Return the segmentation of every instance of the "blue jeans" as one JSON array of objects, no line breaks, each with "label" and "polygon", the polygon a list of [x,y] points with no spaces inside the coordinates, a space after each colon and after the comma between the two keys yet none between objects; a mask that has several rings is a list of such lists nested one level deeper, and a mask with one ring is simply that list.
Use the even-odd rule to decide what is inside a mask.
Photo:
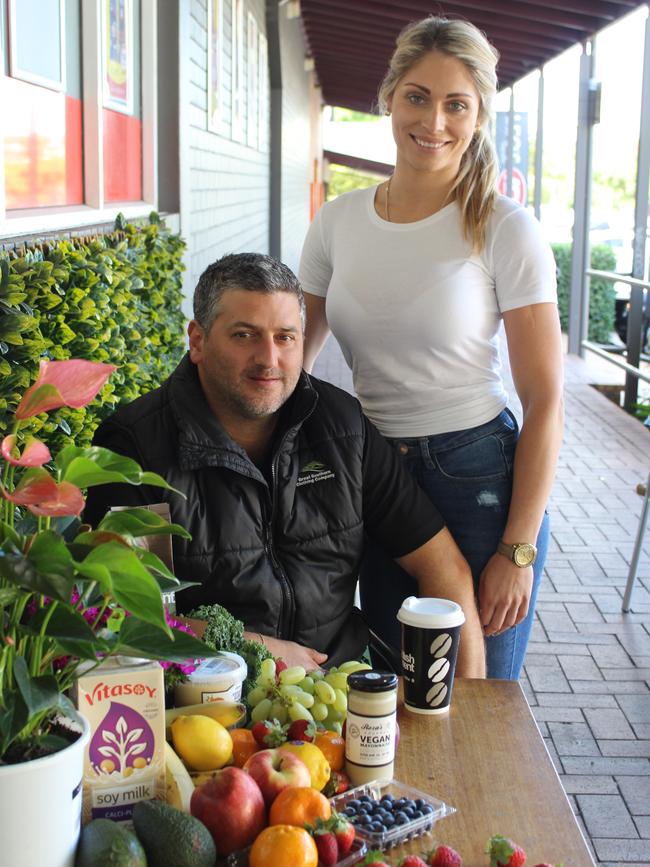
[{"label": "blue jeans", "polygon": [[[470,566],[477,593],[480,574],[496,549],[505,527],[511,498],[513,461],[518,433],[517,421],[508,409],[491,421],[471,429],[423,437],[388,440],[403,457],[405,465],[441,513],[447,526]],[[418,595],[417,583],[375,544],[369,540],[360,575],[361,606],[368,625],[387,643],[398,649],[401,641],[400,628],[396,615],[403,599],[410,595]],[[537,540],[538,555],[534,567],[534,582],[527,616],[519,625],[486,639],[487,677],[514,680],[519,678],[533,622],[535,603],[548,549],[549,519],[546,513]]]}]

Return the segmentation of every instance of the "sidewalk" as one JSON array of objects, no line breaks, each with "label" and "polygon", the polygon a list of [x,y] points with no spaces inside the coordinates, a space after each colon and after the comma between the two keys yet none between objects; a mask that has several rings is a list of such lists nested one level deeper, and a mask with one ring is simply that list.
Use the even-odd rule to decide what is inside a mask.
[{"label": "sidewalk", "polygon": [[[622,372],[591,355],[586,361],[566,355],[566,432],[551,502],[552,540],[522,683],[549,750],[597,863],[650,867],[650,527],[646,534],[630,614],[621,614],[621,604],[642,501],[635,491],[637,483],[646,481],[650,466],[650,432],[588,384],[622,382]],[[351,375],[334,341],[330,338],[315,368],[315,374],[351,391]]]}]

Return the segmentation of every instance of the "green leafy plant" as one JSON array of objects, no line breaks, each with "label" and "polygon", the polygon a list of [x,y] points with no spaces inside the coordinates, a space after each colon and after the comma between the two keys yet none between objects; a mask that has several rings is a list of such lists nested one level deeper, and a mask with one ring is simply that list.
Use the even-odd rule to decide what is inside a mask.
[{"label": "green leafy plant", "polygon": [[[608,343],[614,327],[615,317],[615,301],[616,295],[613,283],[601,278],[590,278],[588,339],[597,343]],[[558,303],[561,326],[563,331],[568,330],[572,244],[567,243],[552,245],[554,255],[558,271]],[[608,245],[602,244],[591,247],[591,269],[606,271],[615,271],[616,261],[613,251]]]},{"label": "green leafy plant", "polygon": [[216,651],[228,651],[238,654],[245,660],[247,667],[247,677],[244,683],[242,692],[245,696],[259,676],[261,661],[274,658],[263,643],[249,640],[244,637],[244,624],[222,606],[217,603],[199,606],[189,613],[189,617],[206,621],[207,625],[202,637],[204,642]]},{"label": "green leafy plant", "polygon": [[633,405],[634,415],[648,426],[650,427],[650,398],[641,401]]},{"label": "green leafy plant", "polygon": [[0,762],[22,761],[33,754],[57,750],[64,745],[50,730],[56,714],[73,708],[65,694],[77,676],[80,660],[94,668],[106,657],[117,654],[178,662],[214,655],[202,642],[167,623],[160,590],[178,583],[164,563],[141,543],[148,536],[163,534],[189,535],[182,527],[167,522],[150,510],[138,508],[109,512],[94,530],[78,521],[84,505],[83,489],[108,482],[169,487],[158,474],[142,471],[136,462],[103,448],[68,445],[53,460],[47,445],[32,435],[34,418],[63,406],[82,409],[91,402],[113,372],[114,366],[74,359],[58,362],[42,361],[37,381],[19,401],[12,430],[0,443],[3,462],[0,505]]},{"label": "green leafy plant", "polygon": [[87,407],[63,407],[46,417],[34,419],[32,431],[44,434],[55,451],[72,442],[79,446],[89,445],[96,428],[118,402],[128,402],[157,386],[172,372],[184,350],[184,319],[181,309],[184,241],[165,226],[154,212],[145,226],[135,226],[118,217],[113,233],[34,244],[0,256],[0,436],[8,433],[22,392],[36,379],[41,358],[60,360],[75,358],[114,364],[119,368],[102,392],[103,403]]}]

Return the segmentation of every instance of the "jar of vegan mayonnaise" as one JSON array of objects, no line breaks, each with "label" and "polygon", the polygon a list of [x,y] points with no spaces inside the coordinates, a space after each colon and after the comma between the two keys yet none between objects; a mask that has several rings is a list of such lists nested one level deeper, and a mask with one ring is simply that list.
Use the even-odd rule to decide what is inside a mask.
[{"label": "jar of vegan mayonnaise", "polygon": [[376,780],[392,779],[395,750],[397,688],[397,678],[395,674],[366,669],[348,676],[349,691],[346,724],[346,772],[354,786]]}]

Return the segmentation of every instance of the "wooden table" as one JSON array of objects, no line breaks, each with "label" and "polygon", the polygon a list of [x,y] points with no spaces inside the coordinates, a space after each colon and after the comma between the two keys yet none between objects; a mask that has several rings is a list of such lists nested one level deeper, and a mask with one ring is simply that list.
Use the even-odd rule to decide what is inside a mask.
[{"label": "wooden table", "polygon": [[516,841],[527,853],[527,867],[543,862],[571,867],[593,867],[593,861],[519,683],[506,681],[457,679],[454,685],[451,710],[445,715],[418,715],[401,708],[398,713],[401,735],[395,766],[395,777],[455,807],[457,812],[434,825],[433,837],[425,836],[388,852],[388,859],[393,866],[407,851],[419,854],[432,846],[432,840],[450,845],[462,855],[464,867],[486,867],[490,863],[483,849],[490,836],[499,833]]}]

